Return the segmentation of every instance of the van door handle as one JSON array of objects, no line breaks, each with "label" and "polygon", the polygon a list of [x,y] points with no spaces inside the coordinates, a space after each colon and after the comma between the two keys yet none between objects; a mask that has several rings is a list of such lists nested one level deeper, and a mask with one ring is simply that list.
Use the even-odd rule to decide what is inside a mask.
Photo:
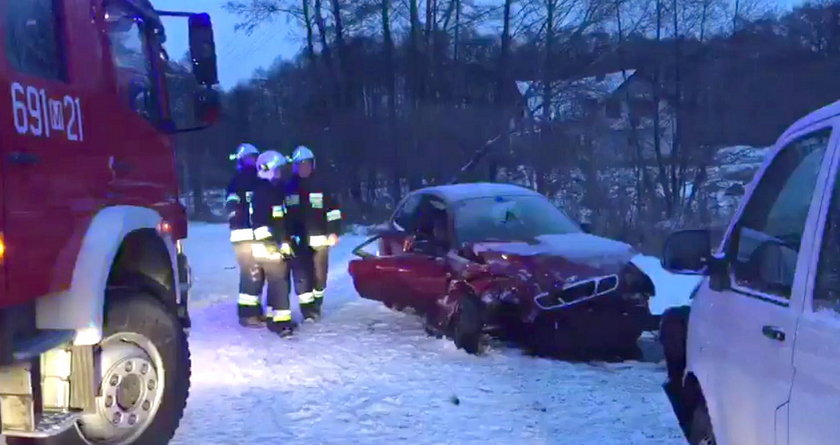
[{"label": "van door handle", "polygon": [[36,154],[20,152],[12,152],[7,157],[10,162],[14,164],[23,165],[32,165],[36,164],[40,162],[40,157]]},{"label": "van door handle", "polygon": [[777,327],[767,325],[762,327],[762,332],[764,336],[770,339],[775,341],[784,342],[786,338],[786,335],[784,331]]}]

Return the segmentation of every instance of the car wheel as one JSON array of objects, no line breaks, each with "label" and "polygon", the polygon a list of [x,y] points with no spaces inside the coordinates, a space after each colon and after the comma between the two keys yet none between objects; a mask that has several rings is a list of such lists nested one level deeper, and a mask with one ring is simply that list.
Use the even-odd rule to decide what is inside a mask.
[{"label": "car wheel", "polygon": [[710,417],[705,403],[703,403],[696,408],[693,417],[689,437],[689,445],[716,445],[717,443],[714,434]]},{"label": "car wheel", "polygon": [[483,310],[480,303],[475,298],[467,297],[462,299],[454,324],[453,331],[454,341],[457,347],[462,349],[471,354],[481,354],[485,348],[483,330],[484,323],[483,318]]},{"label": "car wheel", "polygon": [[102,373],[100,387],[96,395],[96,412],[83,416],[77,426],[58,436],[45,439],[6,438],[6,445],[166,445],[174,435],[184,411],[190,387],[190,356],[186,336],[176,315],[167,310],[157,299],[142,293],[129,292],[109,296],[103,340],[100,344]]}]

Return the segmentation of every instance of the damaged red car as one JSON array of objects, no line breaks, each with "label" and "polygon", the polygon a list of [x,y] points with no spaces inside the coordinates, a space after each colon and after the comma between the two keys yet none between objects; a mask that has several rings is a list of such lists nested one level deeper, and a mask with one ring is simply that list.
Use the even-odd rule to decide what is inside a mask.
[{"label": "damaged red car", "polygon": [[472,353],[480,352],[489,334],[516,341],[537,354],[552,356],[588,356],[592,354],[612,354],[627,358],[639,356],[637,342],[643,331],[656,329],[656,321],[649,311],[649,300],[655,293],[652,280],[630,261],[637,254],[629,245],[588,234],[575,222],[542,195],[518,186],[501,184],[459,184],[426,188],[414,192],[404,199],[385,228],[354,251],[359,258],[350,262],[349,271],[362,298],[380,301],[396,310],[409,307],[424,317],[428,333],[451,337],[458,347]]}]

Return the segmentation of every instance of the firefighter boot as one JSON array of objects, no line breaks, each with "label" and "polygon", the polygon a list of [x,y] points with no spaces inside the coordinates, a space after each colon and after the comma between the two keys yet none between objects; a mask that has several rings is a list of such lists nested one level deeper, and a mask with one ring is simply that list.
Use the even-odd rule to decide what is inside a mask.
[{"label": "firefighter boot", "polygon": [[314,322],[320,320],[320,308],[316,300],[314,292],[306,292],[298,296],[299,300],[301,313],[305,321],[310,321]]},{"label": "firefighter boot", "polygon": [[314,300],[313,307],[312,311],[313,321],[319,321],[322,316],[322,308],[324,300],[325,292],[324,290],[313,290]]},{"label": "firefighter boot", "polygon": [[267,326],[270,331],[282,337],[288,337],[292,335],[297,326],[292,319],[292,314],[290,310],[274,310],[270,318],[267,322]]},{"label": "firefighter boot", "polygon": [[259,297],[246,294],[240,294],[237,309],[240,326],[248,328],[261,328],[265,326],[264,318],[261,305],[259,301]]}]

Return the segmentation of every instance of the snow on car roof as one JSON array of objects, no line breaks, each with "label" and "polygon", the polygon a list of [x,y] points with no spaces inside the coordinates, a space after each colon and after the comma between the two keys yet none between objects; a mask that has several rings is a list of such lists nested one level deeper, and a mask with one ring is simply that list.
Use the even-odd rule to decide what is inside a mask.
[{"label": "snow on car roof", "polygon": [[416,193],[423,193],[432,194],[451,203],[468,199],[487,197],[511,195],[536,195],[543,196],[531,190],[521,186],[511,184],[493,183],[463,183],[459,184],[446,185],[429,187],[417,190]]}]

